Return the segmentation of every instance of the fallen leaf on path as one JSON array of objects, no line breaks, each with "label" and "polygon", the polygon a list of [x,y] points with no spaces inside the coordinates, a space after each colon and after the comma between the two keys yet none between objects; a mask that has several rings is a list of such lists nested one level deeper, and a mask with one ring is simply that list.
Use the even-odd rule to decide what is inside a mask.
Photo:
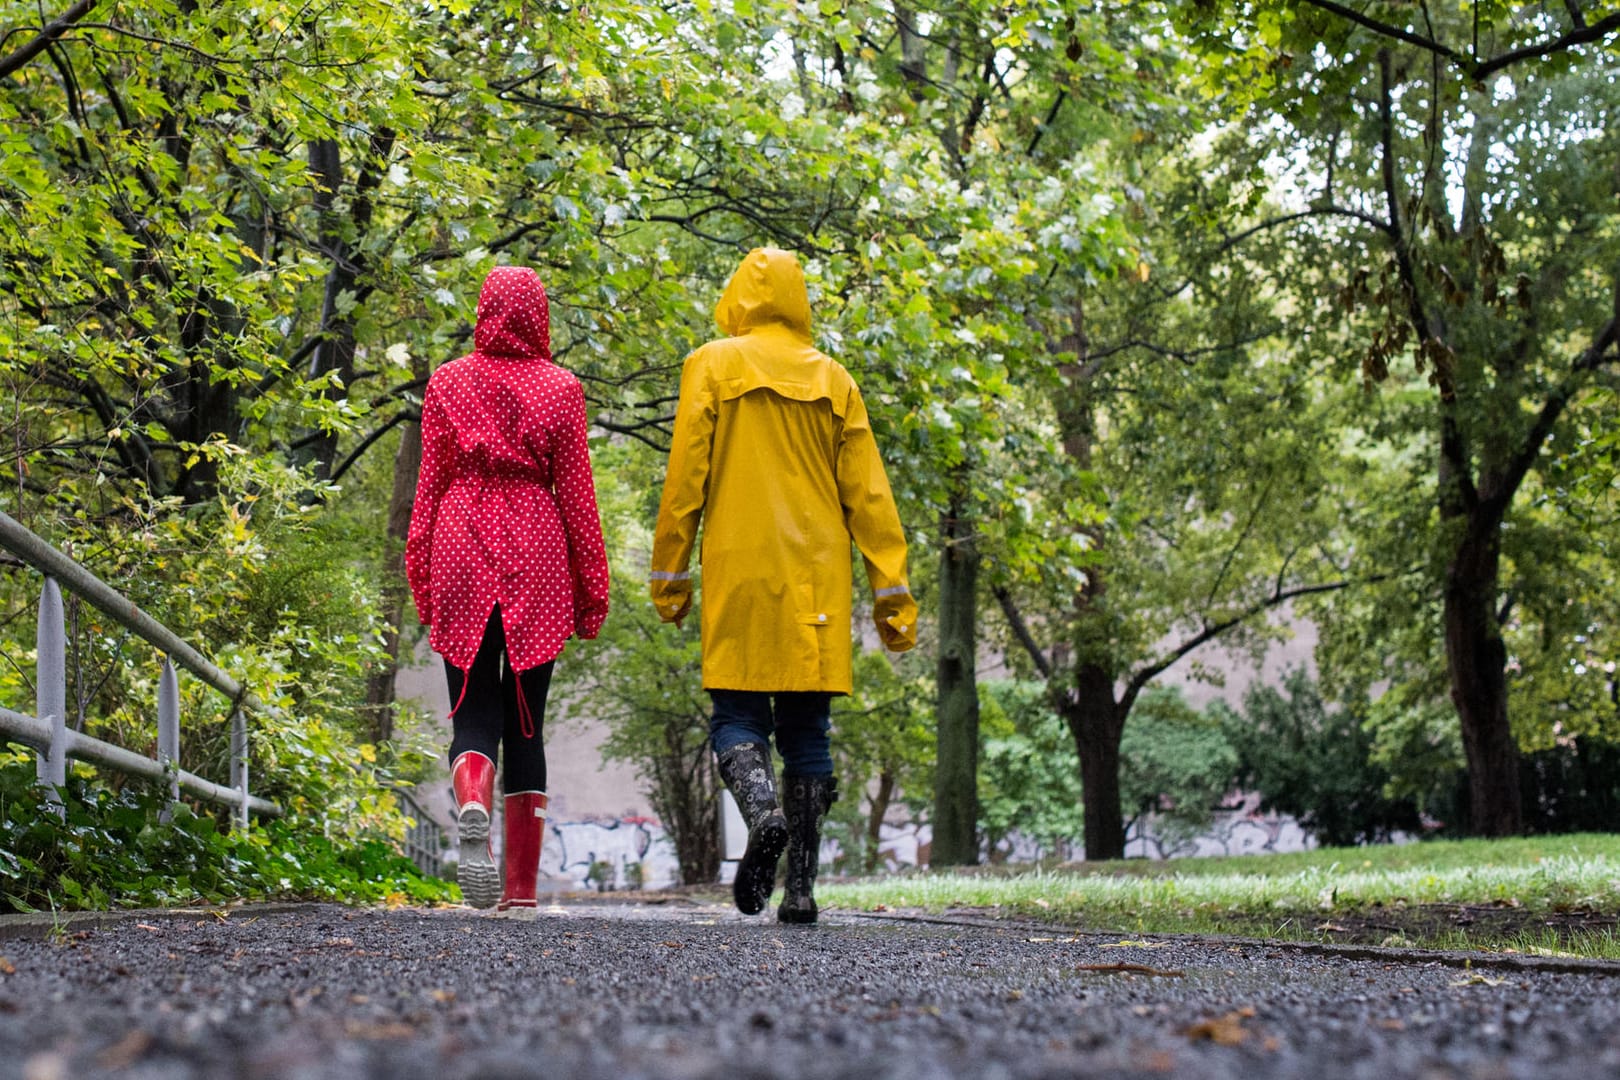
[{"label": "fallen leaf on path", "polygon": [[137,928],[150,932],[160,932],[160,927],[150,924],[142,922],[136,924]]},{"label": "fallen leaf on path", "polygon": [[154,1040],[150,1033],[140,1029],[135,1029],[126,1034],[121,1040],[104,1050],[98,1057],[98,1063],[110,1070],[118,1070],[127,1069],[146,1053]]},{"label": "fallen leaf on path", "polygon": [[13,963],[6,957],[0,956],[0,974],[9,975],[14,974],[16,969]]},{"label": "fallen leaf on path", "polygon": [[1253,1007],[1244,1007],[1217,1017],[1206,1018],[1182,1030],[1182,1034],[1195,1041],[1205,1039],[1226,1046],[1236,1046],[1245,1041],[1250,1034],[1243,1026],[1243,1021],[1256,1015]]},{"label": "fallen leaf on path", "polygon": [[1509,981],[1505,978],[1493,978],[1476,973],[1464,979],[1453,981],[1448,985],[1452,987],[1462,987],[1480,985],[1491,987],[1498,987]]},{"label": "fallen leaf on path", "polygon": [[681,949],[686,947],[684,943],[676,940],[666,940],[662,942],[663,946],[674,949]]},{"label": "fallen leaf on path", "polygon": [[886,912],[890,910],[888,906],[883,904],[877,904],[868,909],[870,912]]},{"label": "fallen leaf on path", "polygon": [[440,1003],[450,1003],[456,1001],[456,992],[452,990],[438,989],[434,989],[431,993],[431,997],[436,1001]]},{"label": "fallen leaf on path", "polygon": [[401,1022],[369,1023],[352,1020],[345,1022],[345,1033],[352,1037],[362,1039],[408,1039],[416,1034],[415,1029],[408,1024]]},{"label": "fallen leaf on path", "polygon": [[1050,907],[1050,903],[1042,898],[1037,898],[1032,901],[1035,905],[1043,909],[1046,909]]},{"label": "fallen leaf on path", "polygon": [[1387,1018],[1378,1022],[1378,1026],[1384,1030],[1397,1031],[1404,1031],[1406,1026],[1404,1021],[1398,1018]]},{"label": "fallen leaf on path", "polygon": [[1347,928],[1330,922],[1325,922],[1316,927],[1317,932],[1347,932]]},{"label": "fallen leaf on path", "polygon": [[1141,974],[1160,977],[1184,977],[1184,972],[1180,970],[1154,968],[1146,965],[1129,963],[1112,963],[1110,964],[1095,964],[1079,965],[1076,970],[1103,973],[1118,973]]},{"label": "fallen leaf on path", "polygon": [[1099,948],[1146,948],[1150,949],[1170,947],[1169,943],[1144,940],[1123,939],[1117,942],[1100,944]]}]

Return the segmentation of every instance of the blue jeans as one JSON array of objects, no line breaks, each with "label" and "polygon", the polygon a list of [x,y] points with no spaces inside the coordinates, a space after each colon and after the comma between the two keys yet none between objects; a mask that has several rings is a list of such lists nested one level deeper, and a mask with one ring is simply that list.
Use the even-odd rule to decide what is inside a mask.
[{"label": "blue jeans", "polygon": [[768,748],[774,731],[778,752],[783,756],[783,775],[811,777],[833,775],[829,744],[831,694],[823,692],[767,692],[722,690],[710,690],[714,708],[710,723],[710,745],[717,755],[740,743],[757,742]]}]

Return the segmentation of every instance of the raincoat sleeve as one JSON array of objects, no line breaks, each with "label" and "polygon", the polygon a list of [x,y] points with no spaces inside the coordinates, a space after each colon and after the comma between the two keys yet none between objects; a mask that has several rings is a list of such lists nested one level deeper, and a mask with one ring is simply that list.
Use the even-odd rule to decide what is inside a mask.
[{"label": "raincoat sleeve", "polygon": [[587,442],[587,417],[583,389],[575,379],[566,395],[553,459],[553,478],[558,508],[566,533],[573,590],[575,633],[582,639],[596,638],[609,609],[609,573]]},{"label": "raincoat sleeve", "polygon": [[916,645],[918,608],[909,590],[907,568],[907,546],[892,493],[859,389],[851,384],[835,461],[837,485],[848,531],[863,556],[874,599],[874,622],[884,646],[893,651],[907,651]]},{"label": "raincoat sleeve", "polygon": [[706,366],[701,350],[690,355],[684,364],[674,434],[655,531],[650,575],[650,593],[660,618],[666,622],[682,620],[691,608],[692,596],[689,562],[706,499],[716,415],[715,396],[706,376]]},{"label": "raincoat sleeve", "polygon": [[430,383],[423,401],[421,428],[422,457],[404,556],[407,577],[421,624],[430,625],[433,620],[431,581],[432,545],[439,505],[453,478],[455,435],[438,394]]}]

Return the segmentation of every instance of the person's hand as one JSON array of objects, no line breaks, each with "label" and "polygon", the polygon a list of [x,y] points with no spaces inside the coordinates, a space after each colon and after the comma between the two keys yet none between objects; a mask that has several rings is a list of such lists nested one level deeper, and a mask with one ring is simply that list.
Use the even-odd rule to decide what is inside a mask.
[{"label": "person's hand", "polygon": [[652,579],[649,584],[650,597],[661,620],[666,623],[673,622],[679,627],[691,608],[693,601],[692,583],[684,577],[671,580],[666,576]]},{"label": "person's hand", "polygon": [[689,592],[683,595],[667,596],[655,604],[661,620],[667,623],[673,622],[678,628],[682,627],[685,618],[690,612],[692,605],[692,596]]},{"label": "person's hand", "polygon": [[575,628],[575,635],[583,640],[591,640],[597,637],[608,613],[606,604],[599,607],[587,608],[576,615]]},{"label": "person's hand", "polygon": [[904,616],[892,615],[885,618],[876,618],[875,622],[881,640],[886,649],[893,652],[905,652],[916,646],[916,627],[914,622],[906,622]]},{"label": "person's hand", "polygon": [[874,607],[874,621],[881,641],[888,650],[894,652],[908,651],[916,646],[918,610],[917,604],[908,591],[899,591],[877,598]]}]

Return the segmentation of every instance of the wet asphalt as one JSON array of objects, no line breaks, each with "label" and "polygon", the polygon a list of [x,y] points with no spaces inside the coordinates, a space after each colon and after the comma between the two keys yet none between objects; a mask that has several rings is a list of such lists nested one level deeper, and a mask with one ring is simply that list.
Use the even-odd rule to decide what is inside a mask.
[{"label": "wet asphalt", "polygon": [[1445,961],[1366,949],[1350,957],[1252,942],[1133,938],[1023,926],[830,914],[816,928],[785,927],[706,904],[557,906],[528,922],[464,911],[356,910],[333,906],[191,918],[138,915],[86,929],[67,924],[37,940],[0,936],[0,1076],[52,1080],[87,1077],[462,1078],[883,1078],[1205,1077],[1212,1078],[1540,1078],[1620,1076],[1620,964]]}]

